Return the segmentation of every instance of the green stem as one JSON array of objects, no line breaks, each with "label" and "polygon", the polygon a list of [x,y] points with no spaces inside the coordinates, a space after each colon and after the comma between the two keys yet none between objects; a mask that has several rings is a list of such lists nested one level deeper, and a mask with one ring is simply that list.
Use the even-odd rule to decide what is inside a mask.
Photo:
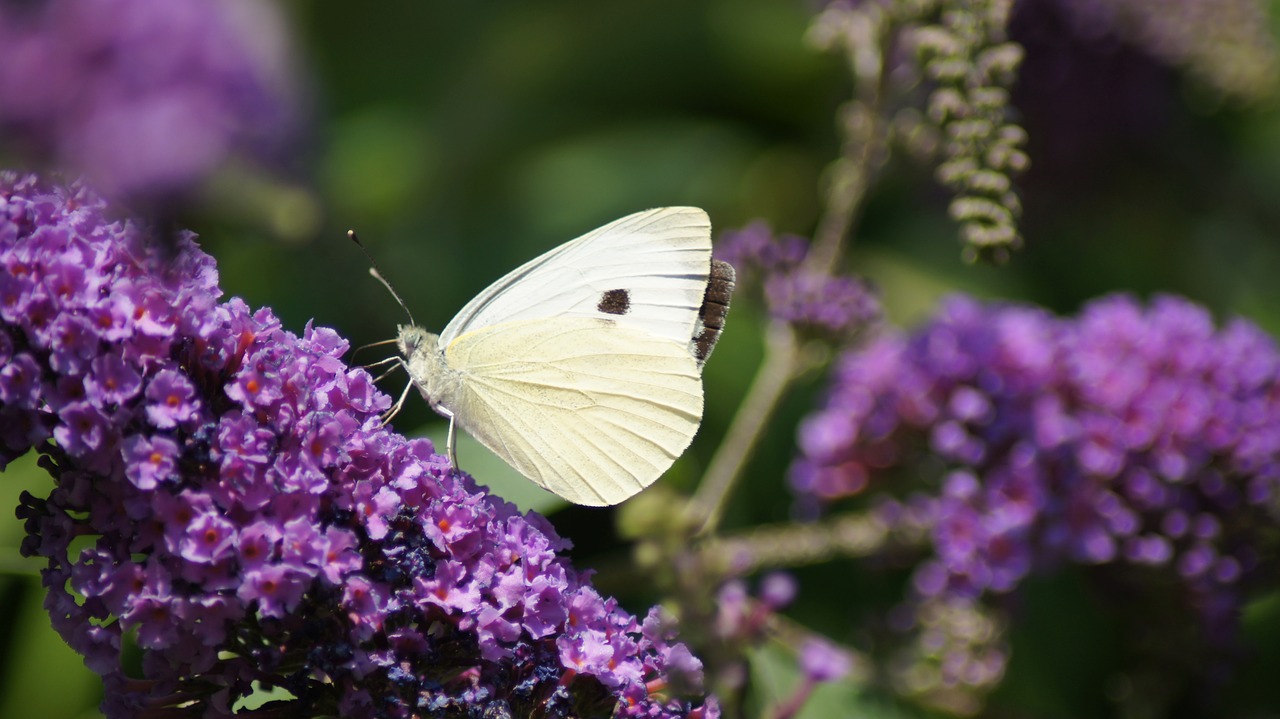
[{"label": "green stem", "polygon": [[751,457],[772,415],[797,372],[801,357],[793,330],[787,324],[775,322],[768,329],[765,346],[765,358],[716,453],[692,502],[689,526],[694,527],[697,534],[704,535],[714,532],[722,516],[725,503],[742,473],[742,468]]},{"label": "green stem", "polygon": [[700,549],[706,565],[734,573],[749,574],[763,569],[802,566],[822,563],[838,558],[864,558],[881,552],[887,547],[909,547],[922,546],[927,538],[920,528],[902,525],[891,527],[872,512],[852,514],[843,514],[824,521],[807,524],[784,524],[760,526],[747,532],[726,537],[709,539]]},{"label": "green stem", "polygon": [[840,113],[842,141],[841,156],[834,162],[826,199],[826,211],[815,232],[813,244],[806,259],[809,271],[830,274],[837,270],[845,250],[853,238],[852,229],[863,205],[872,180],[887,156],[884,102],[887,78],[883,68],[889,48],[889,18],[874,5],[867,5],[854,15],[845,44],[846,60],[855,81],[855,99]]},{"label": "green stem", "polygon": [[[872,179],[887,155],[882,102],[885,78],[883,67],[886,50],[888,19],[869,5],[846,47],[848,61],[855,78],[858,95],[844,115],[841,127],[844,138],[841,157],[834,162],[824,215],[819,223],[806,263],[809,270],[830,276],[838,268],[846,246],[851,240],[854,223],[863,205]],[[783,323],[774,323],[766,333],[765,357],[694,498],[689,511],[689,524],[699,536],[713,535],[722,517],[724,507],[769,423],[790,386],[805,368],[803,348],[793,330]]]}]

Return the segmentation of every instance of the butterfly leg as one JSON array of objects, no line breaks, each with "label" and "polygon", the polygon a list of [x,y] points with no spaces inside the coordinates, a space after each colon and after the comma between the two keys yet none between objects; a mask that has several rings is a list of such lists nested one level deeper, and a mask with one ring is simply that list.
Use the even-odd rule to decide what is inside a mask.
[{"label": "butterfly leg", "polygon": [[405,368],[406,366],[402,358],[396,356],[392,356],[366,365],[362,365],[361,368],[367,371],[390,364],[394,365],[374,379],[374,384],[377,384],[395,372]]},{"label": "butterfly leg", "polygon": [[385,427],[401,410],[407,398],[410,388],[414,386],[411,380],[402,392],[400,396],[392,408],[383,414],[381,418],[381,426]]},{"label": "butterfly leg", "polygon": [[396,371],[400,369],[400,366],[395,366],[385,372],[374,379],[374,383],[376,384],[380,382],[384,379],[389,376]]},{"label": "butterfly leg", "polygon": [[445,417],[449,420],[449,424],[446,441],[446,451],[451,467],[457,470],[458,466],[455,452],[456,446],[456,426],[454,414],[446,408],[442,406],[435,406],[435,411]]},{"label": "butterfly leg", "polygon": [[[385,427],[401,410],[407,398],[410,388],[414,387],[414,382],[410,379],[397,401],[389,411],[383,415],[381,423]],[[408,366],[401,357],[393,357],[398,362],[398,366],[408,372]]]}]

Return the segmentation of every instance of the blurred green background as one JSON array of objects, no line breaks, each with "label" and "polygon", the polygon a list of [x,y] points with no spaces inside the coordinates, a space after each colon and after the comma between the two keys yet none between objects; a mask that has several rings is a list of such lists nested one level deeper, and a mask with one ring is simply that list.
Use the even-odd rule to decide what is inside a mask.
[{"label": "blurred green background", "polygon": [[[383,3],[287,3],[316,118],[286,182],[255,188],[261,205],[245,206],[232,187],[185,221],[219,263],[224,292],[273,309],[295,333],[311,320],[335,328],[357,345],[390,338],[406,317],[368,273],[366,260],[344,235],[355,227],[421,323],[438,331],[472,295],[516,265],[565,240],[629,212],[662,205],[701,205],[720,231],[764,217],[778,229],[808,235],[820,212],[823,171],[838,149],[834,115],[851,87],[838,59],[818,53],[803,41],[813,7],[782,0],[690,0],[449,3],[396,1]],[[966,265],[930,167],[895,157],[873,191],[847,265],[879,284],[890,318],[908,324],[926,317],[939,297],[951,291],[1031,301],[1068,313],[1090,298],[1113,291],[1182,293],[1224,315],[1243,314],[1273,333],[1280,332],[1280,112],[1273,97],[1244,103],[1219,99],[1179,71],[1122,49],[1081,69],[1107,73],[1111,63],[1135,62],[1145,71],[1125,76],[1149,92],[1148,121],[1129,124],[1107,94],[1129,91],[1118,79],[1090,100],[1088,83],[1061,92],[1038,84],[1017,90],[1034,168],[1023,180],[1027,247],[1004,268]],[[1015,657],[994,711],[999,716],[1096,716],[1105,712],[1109,673],[1121,659],[1109,654],[1109,610],[1090,605],[1069,579],[1032,588],[1028,623],[1014,636]],[[98,681],[52,632],[41,606],[35,565],[16,555],[21,529],[9,511],[0,522],[6,576],[0,579],[0,717],[96,716]],[[760,357],[760,309],[740,298],[722,344],[706,370],[707,416],[693,448],[661,483],[680,492],[691,490],[733,414]],[[846,562],[802,572],[796,618],[857,646],[854,625],[869,609],[901,597],[900,583]],[[796,425],[822,386],[815,376],[789,398],[729,512],[729,529],[788,518],[785,478]],[[655,600],[648,587],[609,581],[607,570],[627,558],[609,510],[552,507],[533,495],[527,502],[551,509],[556,528],[574,541],[576,564],[606,570],[600,580],[636,613]],[[1258,654],[1238,681],[1243,704],[1280,712],[1269,678],[1279,666],[1280,604],[1264,601],[1250,608],[1247,633]],[[39,471],[17,465],[0,484],[6,506],[13,507],[22,486],[43,487]],[[410,434],[432,421],[424,402],[411,402],[395,425]],[[1069,103],[1079,113],[1064,120],[1055,103]],[[1075,133],[1065,154],[1058,133]],[[397,377],[384,386],[393,395],[402,387]],[[891,715],[868,705],[865,716]]]}]

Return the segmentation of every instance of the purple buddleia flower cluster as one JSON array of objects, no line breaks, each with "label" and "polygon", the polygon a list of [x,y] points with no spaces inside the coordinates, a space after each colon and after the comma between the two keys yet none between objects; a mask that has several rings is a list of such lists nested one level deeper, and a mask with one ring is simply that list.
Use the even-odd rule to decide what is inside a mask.
[{"label": "purple buddleia flower cluster", "polygon": [[[18,513],[25,523],[24,555],[45,558],[46,604],[58,633],[104,678],[106,716],[229,716],[256,687],[283,689],[289,697],[261,708],[275,716],[418,717],[525,716],[716,717],[716,703],[701,694],[701,665],[654,614],[642,623],[593,589],[560,553],[568,546],[544,518],[487,495],[422,440],[409,440],[383,427],[378,414],[390,405],[366,372],[341,362],[348,343],[331,330],[308,326],[301,338],[283,329],[268,308],[253,311],[239,298],[220,303],[215,263],[184,235],[173,249],[151,243],[138,225],[105,219],[106,204],[82,187],[51,187],[31,177],[4,175],[0,185],[0,463],[36,449],[54,484],[46,498],[24,494]],[[139,675],[123,657],[131,643],[141,651]]]},{"label": "purple buddleia flower cluster", "polygon": [[775,235],[765,222],[757,221],[739,230],[727,232],[717,241],[716,256],[734,266],[738,273],[738,283],[749,283],[757,277],[762,282],[765,301],[773,318],[803,330],[826,336],[844,338],[876,320],[880,317],[880,303],[875,293],[862,279],[850,276],[835,276],[809,268],[804,263],[809,251],[809,240],[795,235]]},{"label": "purple buddleia flower cluster", "polygon": [[916,568],[913,588],[920,597],[982,597],[1010,592],[1033,571],[1067,563],[1152,568],[1176,579],[1184,602],[1203,620],[1209,641],[1230,641],[1247,579],[1264,574],[1272,548],[1267,544],[1280,504],[1280,353],[1272,339],[1248,321],[1236,319],[1217,329],[1208,311],[1182,299],[1162,295],[1145,305],[1125,295],[1090,302],[1077,318],[1059,318],[1039,309],[952,298],[933,321],[909,335],[888,334],[842,358],[824,406],[802,424],[799,439],[802,454],[793,468],[792,483],[801,503],[811,507],[863,491],[868,485],[905,495],[890,480],[925,480],[932,491],[883,509],[893,515],[906,514],[929,525],[934,556]]},{"label": "purple buddleia flower cluster", "polygon": [[158,3],[141,0],[48,0],[32,3],[0,3],[0,46],[5,47],[5,62],[0,64],[0,124],[9,150],[86,175],[100,191],[115,197],[151,199],[188,191],[233,156],[272,159],[295,130],[297,108],[282,20],[270,4],[230,0],[174,0]]},{"label": "purple buddleia flower cluster", "polygon": [[848,652],[821,638],[811,637],[804,642],[800,649],[799,662],[802,673],[806,679],[814,683],[835,681],[844,678],[852,671],[853,662]]}]

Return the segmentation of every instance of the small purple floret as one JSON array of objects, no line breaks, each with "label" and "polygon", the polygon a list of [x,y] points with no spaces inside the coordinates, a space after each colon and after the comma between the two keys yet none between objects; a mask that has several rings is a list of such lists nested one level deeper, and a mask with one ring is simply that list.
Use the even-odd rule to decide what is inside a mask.
[{"label": "small purple floret", "polygon": [[800,666],[804,675],[811,680],[817,682],[835,681],[844,678],[852,669],[852,659],[847,652],[820,638],[809,638],[802,646],[800,652]]}]

